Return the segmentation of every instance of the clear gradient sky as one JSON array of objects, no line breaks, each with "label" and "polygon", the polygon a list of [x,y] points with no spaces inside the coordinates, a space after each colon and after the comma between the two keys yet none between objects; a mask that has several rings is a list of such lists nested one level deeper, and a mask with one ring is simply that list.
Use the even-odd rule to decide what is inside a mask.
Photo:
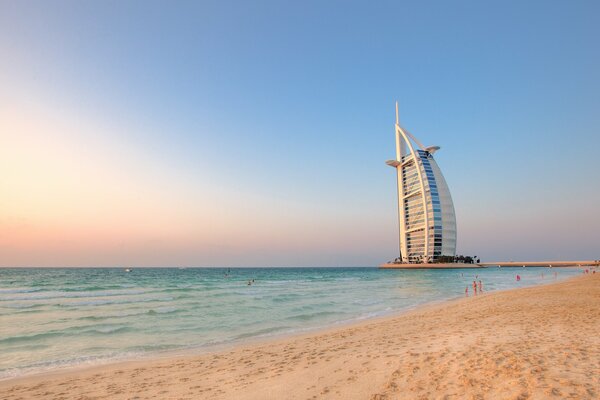
[{"label": "clear gradient sky", "polygon": [[600,3],[596,1],[426,1],[422,2],[284,1],[30,1],[0,0],[0,266],[370,266],[397,257],[396,189],[394,171],[383,163],[394,156],[394,101],[399,100],[401,123],[427,145],[442,146],[436,157],[453,194],[458,224],[458,253],[479,255],[485,260],[600,259],[600,131]]}]

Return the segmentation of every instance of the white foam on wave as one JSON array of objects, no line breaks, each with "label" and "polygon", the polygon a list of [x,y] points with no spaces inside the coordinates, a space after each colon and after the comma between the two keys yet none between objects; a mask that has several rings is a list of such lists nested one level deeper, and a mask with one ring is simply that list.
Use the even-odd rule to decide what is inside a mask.
[{"label": "white foam on wave", "polygon": [[51,372],[62,369],[66,369],[76,367],[93,366],[114,363],[112,362],[132,360],[148,354],[145,352],[115,352],[105,355],[83,356],[46,361],[15,368],[9,368],[0,370],[0,380],[10,379],[27,375]]}]

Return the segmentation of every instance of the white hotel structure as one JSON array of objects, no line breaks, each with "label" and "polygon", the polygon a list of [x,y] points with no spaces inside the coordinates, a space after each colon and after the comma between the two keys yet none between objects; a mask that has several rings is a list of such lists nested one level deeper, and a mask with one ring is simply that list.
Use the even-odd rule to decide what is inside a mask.
[{"label": "white hotel structure", "polygon": [[456,223],[454,207],[448,186],[432,155],[440,148],[436,146],[425,147],[412,135],[400,126],[398,118],[398,105],[396,102],[396,121],[395,128],[396,150],[396,159],[387,161],[386,164],[395,168],[397,173],[399,240],[400,257],[395,261],[401,263],[428,263],[438,261],[440,256],[455,256],[456,246]]}]

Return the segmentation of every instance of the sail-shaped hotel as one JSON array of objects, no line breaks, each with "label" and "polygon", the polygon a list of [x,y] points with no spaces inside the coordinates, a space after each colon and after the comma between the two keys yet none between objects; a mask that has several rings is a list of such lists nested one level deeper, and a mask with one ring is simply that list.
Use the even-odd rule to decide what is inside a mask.
[{"label": "sail-shaped hotel", "polygon": [[399,244],[400,256],[396,259],[395,263],[430,263],[448,260],[444,256],[454,257],[456,249],[456,223],[454,207],[448,186],[432,154],[441,148],[437,146],[424,147],[418,140],[399,124],[398,113],[398,106],[396,102],[396,120],[395,129],[396,151],[396,159],[387,161],[386,164],[395,168],[397,173],[398,208],[399,230]]}]

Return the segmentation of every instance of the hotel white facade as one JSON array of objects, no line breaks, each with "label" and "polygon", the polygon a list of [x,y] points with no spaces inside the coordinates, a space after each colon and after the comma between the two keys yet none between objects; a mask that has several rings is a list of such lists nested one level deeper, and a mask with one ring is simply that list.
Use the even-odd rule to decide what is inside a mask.
[{"label": "hotel white facade", "polygon": [[398,105],[396,102],[396,121],[395,128],[396,150],[396,159],[387,161],[386,164],[395,168],[397,173],[399,240],[400,257],[395,261],[405,263],[428,263],[438,261],[440,256],[455,256],[456,246],[456,223],[454,207],[448,186],[432,154],[441,148],[437,146],[424,147],[413,135],[400,126],[398,116]]}]

